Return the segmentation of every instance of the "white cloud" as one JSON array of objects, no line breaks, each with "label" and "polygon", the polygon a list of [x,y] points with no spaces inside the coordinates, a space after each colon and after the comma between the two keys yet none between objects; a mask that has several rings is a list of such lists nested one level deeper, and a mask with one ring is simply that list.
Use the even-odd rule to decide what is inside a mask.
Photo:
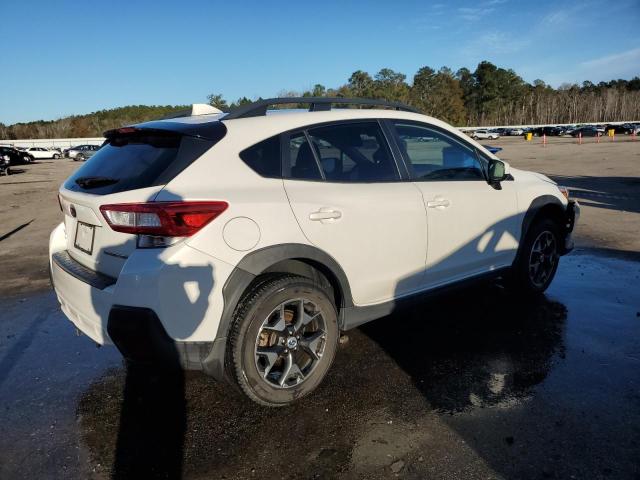
[{"label": "white cloud", "polygon": [[543,62],[531,63],[524,65],[516,65],[516,71],[526,79],[541,78],[549,84],[556,87],[564,83],[582,83],[585,79],[596,83],[620,78],[629,79],[640,74],[640,48],[635,48],[627,51],[611,54],[575,63],[567,63],[561,64],[556,61],[547,60]]},{"label": "white cloud", "polygon": [[506,3],[509,0],[486,0],[476,4],[476,7],[461,7],[457,8],[458,17],[463,20],[468,21],[476,21],[492,13],[496,10],[496,6]]},{"label": "white cloud", "polygon": [[613,72],[622,70],[627,71],[635,70],[638,73],[640,73],[640,48],[636,48],[624,52],[612,54],[605,56],[581,62],[580,67],[587,70],[599,70],[603,69],[613,71]]},{"label": "white cloud", "polygon": [[474,7],[461,7],[457,9],[459,19],[467,21],[474,21],[478,20],[487,15],[491,13],[495,10],[494,8]]},{"label": "white cloud", "polygon": [[546,15],[542,20],[542,24],[545,26],[557,25],[562,24],[569,18],[569,12],[566,10],[559,10]]},{"label": "white cloud", "polygon": [[484,33],[469,43],[465,49],[469,53],[473,55],[478,55],[486,57],[497,55],[502,55],[516,53],[529,45],[531,41],[519,38],[515,39],[503,32],[494,31]]}]

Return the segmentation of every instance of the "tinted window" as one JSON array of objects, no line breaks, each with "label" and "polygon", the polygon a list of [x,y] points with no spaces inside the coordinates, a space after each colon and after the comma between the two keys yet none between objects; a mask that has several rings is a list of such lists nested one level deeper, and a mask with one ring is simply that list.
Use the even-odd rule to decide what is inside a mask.
[{"label": "tinted window", "polygon": [[310,139],[318,156],[326,181],[361,183],[366,182],[381,182],[399,180],[399,174],[381,129],[377,122],[365,122],[329,126],[310,129],[308,133]]},{"label": "tinted window", "polygon": [[289,171],[287,176],[294,179],[309,180],[322,180],[322,176],[318,167],[317,161],[304,133],[304,131],[290,136],[289,145],[289,159],[288,163]]},{"label": "tinted window", "polygon": [[278,178],[281,176],[280,138],[276,136],[261,142],[241,152],[240,156],[243,161],[258,174],[265,177]]},{"label": "tinted window", "polygon": [[399,141],[400,147],[413,170],[413,177],[419,180],[484,180],[482,169],[477,157],[475,150],[444,134],[431,128],[410,124],[404,124],[400,122],[394,122]]},{"label": "tinted window", "polygon": [[[106,194],[166,184],[181,171],[215,144],[215,142],[181,135],[172,132],[152,131],[139,131],[132,133],[109,136],[102,147],[65,182],[65,188],[77,191],[87,191],[94,194]],[[82,180],[93,177],[104,179],[99,181],[87,182]]]}]

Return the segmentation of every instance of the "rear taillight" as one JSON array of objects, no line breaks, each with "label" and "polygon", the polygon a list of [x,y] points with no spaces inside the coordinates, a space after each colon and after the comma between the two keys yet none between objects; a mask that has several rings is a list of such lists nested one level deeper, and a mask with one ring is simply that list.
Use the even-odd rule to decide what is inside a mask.
[{"label": "rear taillight", "polygon": [[227,209],[228,205],[225,201],[212,201],[208,202],[198,201],[186,202],[158,202],[103,205],[99,208],[111,228],[115,231],[125,233],[166,237],[186,237],[191,236],[218,216]]}]

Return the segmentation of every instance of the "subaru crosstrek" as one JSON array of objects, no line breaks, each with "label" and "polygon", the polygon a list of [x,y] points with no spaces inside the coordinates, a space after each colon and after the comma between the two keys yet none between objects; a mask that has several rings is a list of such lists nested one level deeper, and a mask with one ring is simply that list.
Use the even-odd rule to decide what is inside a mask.
[{"label": "subaru crosstrek", "polygon": [[[579,210],[566,191],[545,176],[510,167],[453,127],[400,104],[360,99],[330,98],[266,99],[226,113],[199,105],[178,116],[108,131],[104,146],[62,185],[58,196],[65,220],[50,235],[50,264],[52,280],[62,310],[75,326],[99,344],[114,344],[128,361],[153,364],[172,363],[235,382],[250,399],[267,406],[283,406],[313,391],[326,375],[334,357],[341,332],[389,314],[405,299],[470,280],[500,276],[513,291],[535,294],[545,291],[555,275],[560,256],[572,249],[571,235]],[[269,105],[306,104],[309,109],[267,110]],[[332,108],[336,104],[363,105],[370,108]]]}]

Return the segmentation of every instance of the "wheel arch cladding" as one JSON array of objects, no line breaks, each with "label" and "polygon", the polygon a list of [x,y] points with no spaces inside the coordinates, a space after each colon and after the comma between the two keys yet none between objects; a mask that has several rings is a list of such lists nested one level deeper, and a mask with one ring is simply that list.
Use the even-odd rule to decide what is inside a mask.
[{"label": "wheel arch cladding", "polygon": [[552,195],[543,195],[533,199],[526,212],[523,218],[520,238],[518,255],[514,261],[514,265],[518,261],[524,241],[532,225],[541,218],[548,217],[556,222],[562,231],[564,225],[566,208],[558,198]]},{"label": "wheel arch cladding", "polygon": [[282,244],[264,248],[248,253],[238,264],[224,284],[222,291],[224,305],[215,341],[208,357],[203,363],[205,371],[215,378],[222,379],[225,375],[225,362],[227,338],[236,307],[246,292],[260,275],[272,273],[289,273],[305,276],[331,287],[338,311],[339,325],[342,326],[342,313],[344,309],[353,306],[353,302],[347,276],[336,260],[318,248],[309,245],[299,244]]},{"label": "wheel arch cladding", "polygon": [[531,203],[523,219],[522,230],[522,237],[524,238],[530,227],[541,217],[549,217],[558,223],[561,228],[564,222],[566,208],[558,198],[552,195],[543,195],[535,198]]}]

